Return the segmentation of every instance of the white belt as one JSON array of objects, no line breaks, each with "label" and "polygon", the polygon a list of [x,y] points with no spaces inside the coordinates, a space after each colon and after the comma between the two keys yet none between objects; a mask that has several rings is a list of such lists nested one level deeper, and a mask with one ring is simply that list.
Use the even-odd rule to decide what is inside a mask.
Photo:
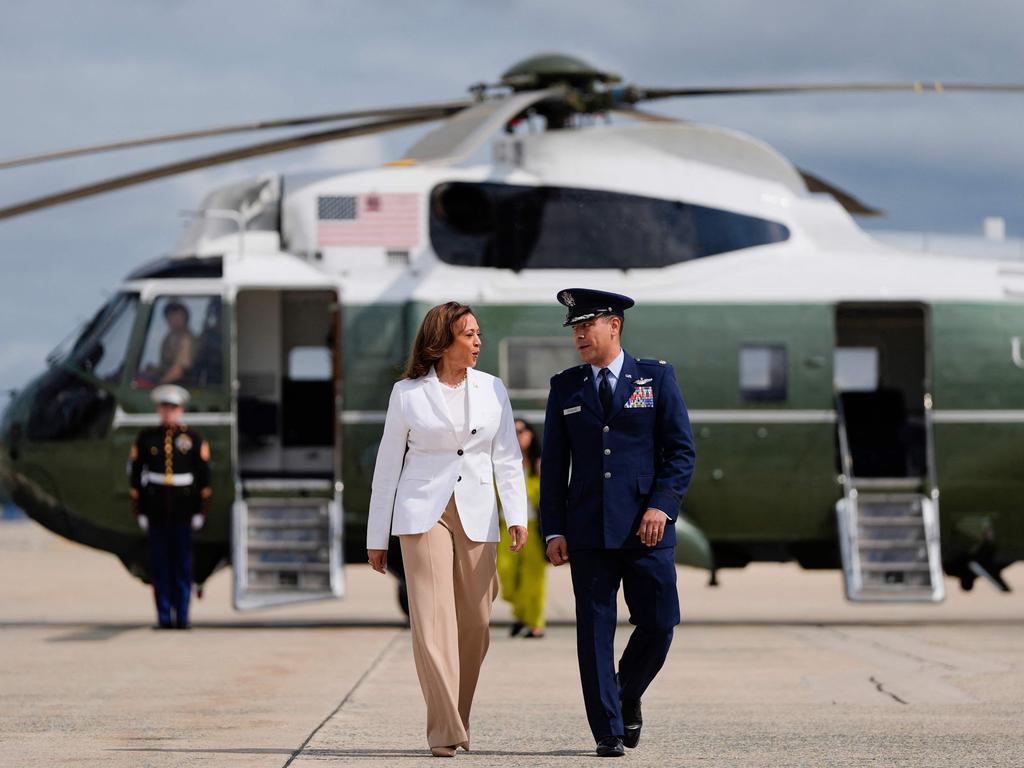
[{"label": "white belt", "polygon": [[184,473],[168,475],[147,470],[143,470],[141,478],[142,485],[152,484],[157,485],[181,487],[193,485],[194,481],[193,473]]}]

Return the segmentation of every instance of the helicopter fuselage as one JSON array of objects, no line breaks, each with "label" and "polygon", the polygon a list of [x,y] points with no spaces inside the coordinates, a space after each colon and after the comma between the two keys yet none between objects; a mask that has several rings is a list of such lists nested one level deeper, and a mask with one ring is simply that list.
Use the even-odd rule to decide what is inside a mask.
[{"label": "helicopter fuselage", "polygon": [[809,194],[795,169],[772,149],[739,134],[688,124],[601,127],[499,138],[490,162],[463,167],[399,166],[341,174],[291,188],[288,179],[255,182],[206,201],[206,212],[232,208],[245,226],[207,217],[196,224],[183,256],[140,268],[49,370],[21,391],[3,417],[0,481],[29,515],[64,536],[118,554],[133,573],[147,574],[144,540],[129,512],[124,462],[136,431],[156,420],[148,401],[163,309],[173,299],[192,309],[193,333],[205,357],[183,382],[195,396],[187,421],[211,441],[214,496],[208,525],[197,537],[197,582],[228,561],[240,497],[262,482],[298,482],[302,496],[336,500],[343,515],[345,560],[361,563],[371,474],[391,384],[398,376],[417,325],[429,306],[451,299],[471,304],[484,334],[479,366],[505,380],[518,415],[542,427],[548,377],[577,362],[554,295],[570,286],[608,288],[636,299],[625,326],[624,345],[634,355],[673,363],[693,422],[698,454],[696,475],[683,506],[681,561],[711,569],[794,559],[807,568],[840,568],[842,547],[836,506],[860,493],[916,494],[937,504],[942,567],[970,583],[971,562],[993,573],[1024,556],[1024,477],[1017,465],[1024,432],[1021,278],[996,262],[906,254],[874,242],[829,196]]}]

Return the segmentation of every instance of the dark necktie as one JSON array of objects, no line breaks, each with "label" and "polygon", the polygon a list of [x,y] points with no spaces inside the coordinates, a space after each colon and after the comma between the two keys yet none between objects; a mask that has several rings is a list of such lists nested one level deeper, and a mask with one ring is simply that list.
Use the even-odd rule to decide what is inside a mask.
[{"label": "dark necktie", "polygon": [[605,416],[607,416],[611,408],[612,398],[612,389],[609,382],[609,376],[610,372],[608,368],[602,368],[599,373],[599,379],[600,379],[598,391],[599,396]]}]

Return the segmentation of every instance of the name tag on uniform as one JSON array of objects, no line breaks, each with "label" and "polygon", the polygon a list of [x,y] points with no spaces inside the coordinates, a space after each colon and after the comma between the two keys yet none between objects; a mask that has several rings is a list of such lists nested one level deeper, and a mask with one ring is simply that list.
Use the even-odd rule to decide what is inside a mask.
[{"label": "name tag on uniform", "polygon": [[624,408],[652,408],[654,404],[653,388],[649,386],[637,386],[629,399],[625,404]]},{"label": "name tag on uniform", "polygon": [[563,410],[563,415],[569,415],[580,412],[583,406],[575,406]]}]

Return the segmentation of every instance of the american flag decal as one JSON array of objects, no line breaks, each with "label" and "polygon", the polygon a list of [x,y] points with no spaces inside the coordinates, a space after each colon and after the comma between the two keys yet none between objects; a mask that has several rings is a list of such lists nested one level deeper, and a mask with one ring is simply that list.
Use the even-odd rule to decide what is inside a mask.
[{"label": "american flag decal", "polygon": [[401,193],[383,194],[372,193],[355,196],[320,196],[317,200],[318,243],[322,247],[341,246],[380,246],[388,248],[410,248],[419,245],[419,195],[415,193]]}]

